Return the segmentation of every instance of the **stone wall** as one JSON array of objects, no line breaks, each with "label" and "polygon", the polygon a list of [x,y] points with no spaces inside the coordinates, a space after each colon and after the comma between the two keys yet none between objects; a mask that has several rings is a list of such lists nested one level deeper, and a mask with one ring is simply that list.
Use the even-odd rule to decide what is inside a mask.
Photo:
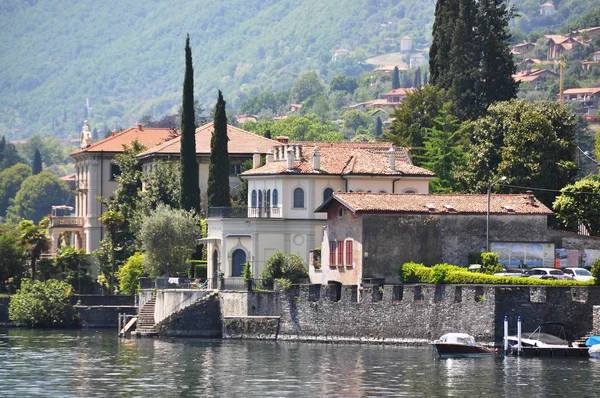
[{"label": "stone wall", "polygon": [[224,317],[268,316],[279,316],[279,295],[272,292],[242,291],[220,291],[219,295],[221,302],[221,310]]},{"label": "stone wall", "polygon": [[123,313],[130,315],[137,315],[137,307],[133,306],[81,306],[77,305],[75,309],[79,315],[79,324],[81,327],[96,328],[114,328],[116,333],[118,327],[118,314]]},{"label": "stone wall", "polygon": [[594,306],[593,309],[593,328],[592,335],[600,335],[600,306]]},{"label": "stone wall", "polygon": [[220,337],[222,334],[222,321],[220,301],[216,295],[211,295],[169,316],[161,322],[156,325],[156,330],[160,336],[206,337]]},{"label": "stone wall", "polygon": [[[478,341],[499,343],[502,339],[504,315],[508,315],[510,332],[516,332],[516,318],[521,316],[524,331],[533,331],[541,322],[556,321],[564,323],[568,338],[578,337],[593,330],[593,306],[600,304],[600,287],[570,287],[454,285],[385,285],[381,295],[377,288],[357,291],[356,287],[311,285],[313,286],[294,286],[280,297],[281,315],[278,339],[314,341],[346,341],[394,343],[424,343],[432,340],[447,332],[464,332],[475,336]],[[356,298],[360,294],[360,303]]]},{"label": "stone wall", "polygon": [[247,339],[270,340],[277,340],[279,328],[279,317],[274,317],[262,316],[260,317],[228,317],[223,319],[223,338],[228,339]]},{"label": "stone wall", "polygon": [[75,295],[71,297],[71,305],[94,306],[135,306],[135,296],[123,295]]},{"label": "stone wall", "polygon": [[197,302],[201,299],[209,294],[210,291],[198,289],[162,289],[164,290],[157,290],[154,314],[155,323],[159,323],[171,315]]}]

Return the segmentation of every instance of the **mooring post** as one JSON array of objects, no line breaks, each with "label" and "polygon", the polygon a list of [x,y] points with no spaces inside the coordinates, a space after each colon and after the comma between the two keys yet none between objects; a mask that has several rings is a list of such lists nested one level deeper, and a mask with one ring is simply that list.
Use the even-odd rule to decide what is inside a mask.
[{"label": "mooring post", "polygon": [[122,329],[122,320],[121,313],[118,313],[118,334],[120,337],[120,332]]},{"label": "mooring post", "polygon": [[517,329],[518,345],[518,349],[519,355],[521,352],[521,347],[522,349],[521,342],[521,318],[522,317],[518,316],[517,325]]},{"label": "mooring post", "polygon": [[506,315],[505,314],[504,321],[504,352],[506,356],[506,354],[508,350],[508,320]]}]

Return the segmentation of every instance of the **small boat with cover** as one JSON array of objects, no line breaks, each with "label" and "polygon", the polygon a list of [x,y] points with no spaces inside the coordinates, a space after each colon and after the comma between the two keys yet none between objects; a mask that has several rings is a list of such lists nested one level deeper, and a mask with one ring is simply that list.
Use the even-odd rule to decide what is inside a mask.
[{"label": "small boat with cover", "polygon": [[476,343],[473,336],[463,333],[448,333],[443,335],[437,340],[432,343],[441,358],[462,358],[485,357],[496,356],[496,351],[495,350]]}]

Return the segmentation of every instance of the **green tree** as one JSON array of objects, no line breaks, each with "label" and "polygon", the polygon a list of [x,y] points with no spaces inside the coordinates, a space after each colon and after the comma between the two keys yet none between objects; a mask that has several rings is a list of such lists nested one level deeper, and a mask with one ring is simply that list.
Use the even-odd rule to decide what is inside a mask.
[{"label": "green tree", "polygon": [[168,160],[164,161],[159,161],[154,163],[152,172],[142,174],[142,181],[144,186],[144,190],[140,192],[141,201],[139,213],[146,215],[152,210],[154,210],[160,202],[173,208],[179,208],[181,195],[180,191],[181,187],[180,182],[180,164]]},{"label": "green tree", "polygon": [[200,220],[194,212],[181,209],[173,209],[161,204],[149,215],[142,218],[139,238],[142,243],[142,248],[145,253],[144,262],[147,271],[151,276],[170,275],[174,272],[183,272],[187,269],[186,261],[190,259],[192,254],[196,249],[197,241],[201,236]]},{"label": "green tree", "polygon": [[64,245],[59,248],[54,258],[54,265],[56,269],[60,269],[63,273],[69,270],[74,271],[83,268],[88,267],[89,265],[88,257],[86,253],[85,249],[76,249],[72,246],[68,245]]},{"label": "green tree", "polygon": [[[506,183],[523,187],[559,190],[571,182],[577,174],[575,137],[577,130],[577,117],[561,104],[550,101],[530,103],[524,100],[497,102],[489,108],[488,115],[473,123],[472,142],[467,152],[467,163],[459,177],[465,189],[472,192],[486,193],[489,182],[503,176],[507,177]],[[537,191],[536,195],[546,206],[551,207],[557,194],[550,191]],[[507,189],[503,191],[522,192],[521,188]]]},{"label": "green tree", "polygon": [[[384,138],[393,142],[395,145],[411,147],[411,152],[415,158],[422,154],[428,128],[434,127],[433,119],[439,115],[444,106],[445,96],[444,91],[439,89],[436,86],[428,85],[427,86],[417,87],[415,91],[407,95],[407,97],[394,112],[392,116],[395,119],[384,134]],[[417,159],[415,164],[419,164]]]},{"label": "green tree", "polygon": [[144,267],[144,253],[137,252],[130,257],[120,271],[120,290],[122,294],[131,295],[136,295],[139,287],[139,278],[140,278],[146,275]]},{"label": "green tree", "polygon": [[431,84],[438,85],[442,88],[449,88],[451,84],[451,80],[447,72],[450,64],[450,55],[454,33],[454,26],[459,17],[459,0],[438,0],[435,9],[433,29],[432,33],[433,37],[432,43],[430,47],[429,60],[430,79]]},{"label": "green tree", "polygon": [[185,55],[186,61],[185,75],[183,86],[182,114],[181,121],[181,207],[187,210],[193,210],[199,213],[200,209],[199,174],[198,164],[196,154],[195,133],[194,94],[192,54],[188,35],[186,39]]},{"label": "green tree", "polygon": [[24,269],[23,265],[25,257],[25,254],[19,244],[19,237],[9,232],[3,232],[0,236],[0,291],[4,291],[4,282],[11,277],[18,277],[22,274]]},{"label": "green tree", "polygon": [[349,77],[342,73],[340,73],[331,80],[330,85],[330,91],[342,91],[351,94],[358,88],[358,84],[355,78]]},{"label": "green tree", "polygon": [[296,103],[300,103],[310,96],[323,92],[325,87],[323,83],[315,71],[311,71],[303,74],[295,81],[293,86],[290,92],[290,101]]},{"label": "green tree", "polygon": [[67,184],[61,180],[54,174],[48,171],[42,171],[41,173],[27,177],[21,185],[19,190],[6,213],[15,220],[24,219],[29,219],[38,222],[44,217],[50,214],[52,205],[59,205],[68,204],[72,199],[72,194],[69,192]]},{"label": "green tree", "polygon": [[424,147],[424,155],[419,161],[422,166],[432,171],[436,174],[436,178],[430,181],[430,193],[439,193],[460,192],[460,186],[455,177],[455,170],[461,168],[464,164],[465,155],[463,147],[460,144],[460,139],[463,132],[457,119],[446,111],[442,110],[439,116],[433,119],[433,127],[427,129],[427,140]]},{"label": "green tree", "polygon": [[383,123],[381,119],[382,118],[378,116],[376,120],[376,126],[375,135],[376,137],[380,137],[383,133]]},{"label": "green tree", "polygon": [[116,262],[116,257],[117,245],[122,238],[123,234],[123,226],[125,225],[126,221],[124,214],[116,210],[107,210],[99,219],[104,227],[109,232],[107,237],[110,243],[110,262],[111,266],[108,272],[107,278],[109,281],[109,289],[111,293],[114,291],[115,281],[117,271]]},{"label": "green tree", "polygon": [[344,128],[349,129],[355,134],[360,127],[367,127],[371,122],[369,116],[358,110],[355,109],[347,111],[343,114]]},{"label": "green tree", "polygon": [[0,216],[5,216],[11,199],[15,197],[23,182],[32,174],[31,169],[27,164],[19,163],[1,172],[0,173]]},{"label": "green tree", "polygon": [[44,282],[24,279],[19,290],[11,298],[9,305],[9,317],[12,321],[25,324],[29,326],[54,327],[64,324],[71,307],[70,300],[73,293],[72,286],[65,282],[52,279]]},{"label": "green tree", "polygon": [[42,170],[42,161],[40,152],[37,148],[34,153],[32,172],[33,175],[39,174]]},{"label": "green tree", "polygon": [[400,88],[400,83],[399,70],[397,66],[395,66],[393,71],[392,80],[392,89],[396,89]]},{"label": "green tree", "polygon": [[223,98],[221,91],[219,89],[218,98],[215,108],[214,130],[211,140],[211,151],[209,163],[209,169],[207,193],[208,197],[208,207],[227,207],[231,206],[229,179],[230,166],[228,150],[227,120],[225,107],[226,103]]},{"label": "green tree", "polygon": [[600,181],[593,179],[584,179],[568,185],[561,189],[561,194],[556,199],[553,204],[553,208],[558,218],[566,227],[577,228],[579,223],[583,224],[591,235],[596,236],[600,236]]},{"label": "green tree", "polygon": [[0,154],[0,171],[5,170],[13,166],[18,163],[25,163],[24,159],[20,155],[17,150],[14,144],[5,142],[3,137],[4,144],[5,145],[0,145],[0,148],[4,147],[3,148]]},{"label": "green tree", "polygon": [[261,274],[261,278],[267,283],[270,283],[275,280],[282,278],[287,279],[293,283],[298,283],[302,279],[308,278],[308,267],[302,258],[296,254],[287,254],[278,250],[272,257],[268,259],[264,269]]},{"label": "green tree", "polygon": [[421,68],[417,68],[415,72],[414,86],[417,87],[422,85],[421,72]]}]

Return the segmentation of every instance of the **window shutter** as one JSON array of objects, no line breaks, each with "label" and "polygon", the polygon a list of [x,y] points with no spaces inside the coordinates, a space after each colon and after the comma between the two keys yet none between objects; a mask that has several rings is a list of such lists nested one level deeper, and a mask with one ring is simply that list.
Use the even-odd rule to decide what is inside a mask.
[{"label": "window shutter", "polygon": [[350,266],[353,265],[353,241],[351,240],[347,240],[346,243],[346,262],[345,264]]},{"label": "window shutter", "polygon": [[338,241],[340,242],[337,242],[337,265],[343,265],[344,263],[344,242],[342,241]]},{"label": "window shutter", "polygon": [[336,265],[336,246],[337,246],[335,241],[330,241],[329,244],[330,253],[329,254],[329,265],[333,266]]}]

